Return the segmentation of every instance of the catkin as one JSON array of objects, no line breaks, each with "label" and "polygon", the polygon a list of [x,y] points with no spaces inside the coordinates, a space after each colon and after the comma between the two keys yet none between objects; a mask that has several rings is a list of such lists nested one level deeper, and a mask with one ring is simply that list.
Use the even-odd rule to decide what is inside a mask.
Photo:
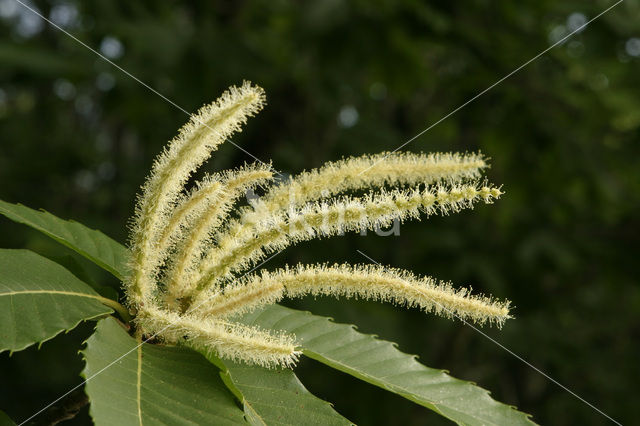
[{"label": "catkin", "polygon": [[[270,165],[254,163],[235,170],[207,175],[190,189],[184,187],[192,174],[224,140],[261,109],[265,102],[263,90],[246,82],[240,87],[232,87],[215,102],[199,110],[157,158],[139,196],[131,228],[129,274],[125,280],[128,306],[137,313],[135,320],[139,333],[152,335],[169,344],[183,345],[205,352],[211,351],[221,357],[267,367],[294,365],[301,353],[293,335],[250,327],[233,320],[241,314],[284,299],[312,295],[355,297],[390,302],[465,321],[502,325],[509,317],[509,301],[500,302],[428,277],[418,277],[406,271],[377,266],[323,265],[299,265],[270,272],[260,271],[249,275],[243,274],[269,254],[306,240],[389,225],[396,219],[401,221],[439,214],[445,215],[472,207],[478,202],[490,203],[502,195],[501,188],[479,181],[481,172],[488,167],[486,158],[480,154],[437,153],[423,154],[388,152],[344,159],[298,175],[268,189],[262,197],[234,211],[233,207],[247,190],[267,186],[273,177]],[[361,196],[349,195],[349,191],[369,192]]]},{"label": "catkin", "polygon": [[243,225],[245,229],[235,232],[246,236],[242,238],[234,237],[231,232],[218,239],[218,246],[210,251],[201,264],[201,271],[195,289],[196,294],[209,286],[216,285],[216,281],[227,277],[230,273],[248,268],[272,252],[282,250],[291,244],[321,236],[335,235],[347,231],[359,231],[363,229],[372,229],[378,226],[387,226],[395,219],[419,218],[421,212],[428,216],[438,213],[446,214],[473,207],[473,203],[480,201],[488,203],[501,195],[500,188],[472,183],[468,184],[441,185],[423,190],[394,190],[371,194],[365,197],[344,197],[327,202],[309,204],[298,210],[287,212],[274,217],[266,215],[257,224]]},{"label": "catkin", "polygon": [[265,101],[264,90],[246,82],[239,88],[233,86],[214,103],[203,107],[181,129],[178,135],[156,159],[138,201],[132,228],[130,270],[132,275],[127,281],[127,293],[131,303],[136,309],[139,305],[153,303],[152,299],[156,274],[155,268],[159,266],[163,254],[157,249],[157,244],[174,204],[189,177],[210,155],[213,151],[233,133],[241,130],[240,126],[246,122],[247,117],[254,115],[261,109]]},{"label": "catkin", "polygon": [[473,321],[480,324],[487,322],[501,326],[509,316],[509,304],[498,302],[486,297],[471,295],[468,289],[454,289],[450,283],[438,283],[435,279],[428,277],[417,277],[406,271],[371,265],[360,266],[342,265],[299,265],[293,268],[280,269],[273,272],[264,272],[246,277],[239,282],[194,304],[202,316],[227,318],[250,311],[258,307],[278,302],[285,297],[300,297],[306,295],[329,295],[362,298],[390,302],[411,307],[415,307],[447,317]]}]

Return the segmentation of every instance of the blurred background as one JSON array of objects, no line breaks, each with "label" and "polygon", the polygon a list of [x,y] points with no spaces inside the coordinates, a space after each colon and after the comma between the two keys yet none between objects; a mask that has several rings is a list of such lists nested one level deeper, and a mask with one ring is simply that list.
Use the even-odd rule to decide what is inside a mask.
[{"label": "blurred background", "polygon": [[[433,276],[513,301],[515,318],[501,330],[486,327],[483,331],[623,424],[637,420],[637,384],[640,377],[640,293],[637,264],[640,235],[640,2],[627,0],[589,26],[406,146],[409,151],[481,151],[492,159],[489,180],[504,185],[506,195],[495,204],[449,216],[402,224],[397,235],[352,235],[299,244],[264,266],[272,269],[284,263],[328,261],[369,262],[357,249],[379,262]],[[234,143],[283,172],[293,174],[345,156],[391,151],[608,7],[614,1],[469,1],[464,3],[407,1],[235,1],[209,2],[23,1],[189,112],[215,99],[225,88],[246,78],[267,89],[268,107],[233,138]],[[13,0],[0,0],[0,198],[78,220],[125,243],[136,194],[155,157],[188,116]],[[494,398],[517,406],[542,424],[608,424],[606,418],[464,324],[382,304],[317,298],[290,304],[357,325],[360,330],[397,342],[401,350],[418,355],[425,365],[449,370],[455,377],[473,381],[492,392]],[[94,326],[89,324],[36,348],[0,357],[0,408],[16,420],[24,419],[81,381],[82,361],[77,351]],[[307,360],[296,369],[309,390],[334,404],[339,413],[360,424],[416,425],[448,423],[425,408]],[[119,284],[34,231],[0,218],[1,247],[29,248],[86,271],[98,284]],[[208,170],[230,168],[254,159],[227,143],[204,168]],[[73,422],[89,424],[86,408]]]}]

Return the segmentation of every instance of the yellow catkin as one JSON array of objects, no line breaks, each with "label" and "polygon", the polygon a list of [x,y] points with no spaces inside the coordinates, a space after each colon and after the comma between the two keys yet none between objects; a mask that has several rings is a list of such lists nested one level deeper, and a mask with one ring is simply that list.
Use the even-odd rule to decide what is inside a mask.
[{"label": "yellow catkin", "polygon": [[[509,302],[499,302],[427,277],[417,277],[405,271],[372,266],[324,265],[288,267],[274,272],[264,272],[246,277],[239,275],[269,254],[304,240],[389,225],[394,220],[418,219],[420,215],[447,214],[471,207],[478,201],[489,203],[503,194],[500,188],[478,181],[481,171],[488,166],[482,154],[459,154],[451,153],[419,154],[392,152],[345,159],[300,174],[267,191],[263,197],[232,213],[232,209],[245,190],[271,182],[272,172],[269,165],[253,165],[207,176],[190,190],[185,186],[192,174],[225,139],[262,108],[265,101],[263,90],[246,82],[240,87],[232,87],[215,102],[202,108],[180,131],[156,160],[139,197],[131,232],[130,272],[124,281],[129,307],[135,310],[138,333],[155,336],[166,343],[184,345],[225,358],[270,367],[295,365],[300,353],[295,344],[295,337],[282,332],[272,332],[234,322],[233,318],[254,308],[279,301],[284,297],[298,297],[309,294],[367,298],[416,307],[448,317],[500,325],[509,317]],[[361,192],[371,191],[363,196],[345,196],[348,191]]]},{"label": "yellow catkin", "polygon": [[174,204],[191,173],[207,159],[213,151],[233,133],[240,130],[240,125],[246,122],[247,117],[252,116],[262,108],[265,97],[262,89],[245,82],[240,88],[232,87],[215,102],[200,109],[180,131],[154,163],[149,177],[143,187],[138,202],[132,230],[131,247],[132,256],[130,262],[131,277],[127,281],[129,302],[136,307],[143,303],[150,303],[153,289],[154,271],[162,255],[155,247]]},{"label": "yellow catkin", "polygon": [[186,196],[179,202],[169,218],[165,227],[163,230],[158,242],[158,250],[165,252],[175,240],[182,237],[184,233],[181,228],[188,225],[212,204],[216,201],[220,194],[224,189],[220,176],[206,176],[203,180],[196,183],[196,187]]},{"label": "yellow catkin", "polygon": [[310,202],[333,196],[342,192],[387,186],[410,185],[410,186],[425,185],[440,181],[455,183],[478,178],[482,170],[488,166],[483,155],[479,154],[440,153],[420,154],[405,152],[384,152],[377,154],[352,157],[335,162],[330,162],[317,169],[306,171],[271,189],[252,206],[242,210],[240,218],[229,225],[229,237],[236,239],[243,239],[255,224],[266,216],[282,211],[300,207]]},{"label": "yellow catkin", "polygon": [[394,190],[371,194],[365,197],[343,197],[328,202],[312,203],[300,209],[272,217],[267,215],[257,224],[251,226],[252,231],[247,238],[242,239],[226,236],[218,241],[218,247],[210,251],[201,264],[201,270],[195,293],[197,294],[207,287],[234,271],[240,271],[249,267],[265,257],[268,253],[281,250],[291,244],[321,236],[335,235],[347,231],[358,231],[391,224],[394,219],[418,218],[421,211],[428,216],[439,212],[445,214],[472,207],[473,203],[481,200],[488,203],[502,194],[499,188],[472,183],[468,184],[440,185],[422,190]]},{"label": "yellow catkin", "polygon": [[467,179],[478,179],[481,170],[488,166],[482,154],[441,153],[419,154],[404,152],[383,152],[378,154],[353,157],[325,164],[320,168],[304,172],[275,187],[263,196],[255,207],[256,213],[243,216],[243,221],[249,221],[266,210],[271,213],[331,196],[346,191],[385,186],[429,184],[440,181],[457,182]]},{"label": "yellow catkin", "polygon": [[269,367],[277,366],[290,367],[295,364],[301,352],[295,348],[295,337],[282,332],[278,333],[271,333],[260,329],[239,324],[202,318],[187,314],[179,314],[166,310],[153,307],[145,310],[137,319],[138,324],[148,335],[153,336],[167,343],[186,345],[201,350],[213,350],[219,356],[233,360]]},{"label": "yellow catkin", "polygon": [[226,216],[238,197],[246,193],[246,191],[271,180],[273,176],[269,166],[257,164],[243,168],[237,171],[229,171],[221,178],[223,190],[217,192],[216,197],[211,199],[200,213],[195,217],[187,235],[176,252],[167,278],[168,300],[180,298],[190,291],[192,282],[187,276],[191,269],[201,259],[201,254],[209,239],[209,234],[219,226]]},{"label": "yellow catkin", "polygon": [[210,296],[203,303],[199,304],[198,313],[204,317],[225,318],[240,314],[261,306],[277,302],[286,297],[298,297],[306,295],[329,295],[362,298],[390,302],[411,307],[418,307],[446,317],[473,321],[481,324],[488,322],[501,326],[509,316],[509,303],[498,302],[486,297],[471,295],[468,289],[454,289],[450,283],[439,283],[431,277],[417,277],[405,271],[372,265],[354,266],[344,264],[331,266],[321,265],[300,265],[271,272],[265,272],[247,277],[218,293]]}]

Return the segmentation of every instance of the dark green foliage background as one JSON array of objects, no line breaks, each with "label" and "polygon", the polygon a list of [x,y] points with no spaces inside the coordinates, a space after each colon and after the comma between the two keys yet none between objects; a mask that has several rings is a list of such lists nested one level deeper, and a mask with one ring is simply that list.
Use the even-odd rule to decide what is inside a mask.
[{"label": "dark green foliage background", "polygon": [[[484,331],[619,421],[630,424],[637,414],[636,388],[640,373],[640,292],[636,261],[640,239],[640,93],[638,86],[640,59],[626,54],[625,44],[630,37],[640,37],[640,3],[627,0],[589,27],[406,146],[411,151],[481,151],[493,159],[488,178],[504,185],[506,195],[498,203],[447,217],[402,224],[399,236],[355,235],[301,244],[284,252],[265,267],[294,262],[334,261],[367,262],[356,249],[383,263],[438,277],[513,301],[515,318],[500,331],[491,328]],[[121,40],[125,51],[116,63],[190,112],[215,99],[225,88],[246,78],[266,88],[269,104],[233,141],[283,172],[294,173],[344,156],[392,150],[550,45],[550,34],[578,11],[591,19],[612,1],[435,2],[358,1],[163,2],[92,1],[79,4],[62,0],[35,3],[47,17],[53,6],[76,4],[79,16],[69,31],[96,48],[107,35]],[[19,17],[0,19],[0,198],[79,220],[124,242],[136,194],[155,156],[186,119],[186,115],[48,25],[30,38],[19,34]],[[496,399],[517,405],[543,424],[604,424],[607,419],[465,325],[379,304],[318,299],[295,304],[397,342],[403,351],[419,354],[422,362],[489,388]],[[11,356],[0,355],[0,408],[17,420],[24,419],[77,383],[81,364],[77,350],[92,328],[88,325],[62,338]],[[306,360],[296,370],[312,392],[334,403],[338,411],[360,424],[417,424],[445,422],[423,408]],[[26,247],[57,258],[67,253],[37,233],[3,219],[0,223],[1,247]],[[228,143],[214,156],[207,169],[230,168],[252,159]],[[359,113],[354,127],[339,126],[338,111],[351,104]],[[109,90],[99,90],[95,80],[109,73],[116,84]],[[76,92],[64,100],[54,92],[71,82]],[[89,268],[94,280],[115,285],[107,276]],[[88,423],[86,410],[74,421]]]}]

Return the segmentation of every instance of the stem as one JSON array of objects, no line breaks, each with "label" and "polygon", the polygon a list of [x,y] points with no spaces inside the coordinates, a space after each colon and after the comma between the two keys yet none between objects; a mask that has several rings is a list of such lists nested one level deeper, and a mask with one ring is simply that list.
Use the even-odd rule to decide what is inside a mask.
[{"label": "stem", "polygon": [[122,305],[116,301],[102,296],[98,296],[97,298],[102,303],[116,310],[121,317],[126,323],[130,322],[132,318],[127,309]]}]

